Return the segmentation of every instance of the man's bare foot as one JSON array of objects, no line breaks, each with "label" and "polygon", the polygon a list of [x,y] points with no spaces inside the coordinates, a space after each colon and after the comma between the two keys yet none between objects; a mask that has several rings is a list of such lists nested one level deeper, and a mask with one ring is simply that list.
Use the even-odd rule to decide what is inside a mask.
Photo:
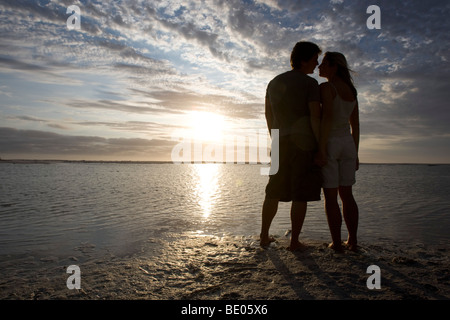
[{"label": "man's bare foot", "polygon": [[348,242],[350,241],[345,241],[347,242],[344,242],[344,246],[349,250],[355,252],[359,251],[358,250],[357,244],[353,243]]},{"label": "man's bare foot", "polygon": [[337,245],[333,244],[335,243],[330,243],[328,246],[328,248],[330,248],[334,250],[339,253],[342,253],[343,252],[343,248],[341,244]]},{"label": "man's bare foot", "polygon": [[307,246],[303,244],[298,241],[291,241],[290,245],[286,248],[290,251],[302,251],[306,250]]},{"label": "man's bare foot", "polygon": [[268,237],[260,237],[260,246],[265,247],[270,245],[270,243],[275,242],[276,242],[276,239],[275,238],[271,236],[266,236]]}]

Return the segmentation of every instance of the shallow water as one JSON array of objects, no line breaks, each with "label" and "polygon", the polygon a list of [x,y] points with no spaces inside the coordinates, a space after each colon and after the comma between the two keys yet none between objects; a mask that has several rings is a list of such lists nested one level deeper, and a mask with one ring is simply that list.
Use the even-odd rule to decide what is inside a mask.
[{"label": "shallow water", "polygon": [[[0,255],[33,254],[40,252],[45,255],[67,255],[95,248],[96,253],[106,252],[121,254],[136,252],[159,239],[187,232],[202,235],[219,235],[227,234],[248,236],[259,234],[261,209],[267,177],[260,175],[260,165],[205,164],[179,165],[169,164],[78,163],[24,164],[0,163]],[[354,190],[360,213],[359,241],[373,242],[380,241],[410,241],[432,244],[447,243],[450,238],[449,228],[450,216],[450,165],[361,165]],[[322,201],[310,203],[301,238],[328,241],[329,235]],[[289,203],[281,203],[270,232],[281,237],[290,228]],[[345,226],[342,232],[345,239]]]}]

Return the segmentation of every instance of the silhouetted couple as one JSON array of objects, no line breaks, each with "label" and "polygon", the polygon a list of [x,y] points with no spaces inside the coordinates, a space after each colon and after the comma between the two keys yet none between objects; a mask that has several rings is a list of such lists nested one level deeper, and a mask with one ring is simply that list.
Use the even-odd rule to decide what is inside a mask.
[{"label": "silhouetted couple", "polygon": [[[270,225],[277,212],[279,201],[292,203],[290,212],[292,229],[289,250],[297,250],[303,248],[299,238],[307,210],[307,202],[320,200],[321,188],[323,188],[325,199],[325,209],[332,240],[330,247],[337,251],[342,251],[344,246],[356,251],[357,245],[358,209],[352,193],[352,186],[355,182],[355,172],[358,168],[359,126],[359,116],[357,95],[345,57],[339,52],[326,52],[319,68],[319,75],[329,80],[319,86],[318,81],[307,75],[314,73],[321,50],[315,43],[301,41],[294,46],[290,58],[292,70],[279,75],[268,84],[265,103],[265,112],[269,133],[273,129],[279,129],[279,171],[269,177],[262,212],[262,222],[260,240],[261,246],[266,246],[276,240],[269,233]],[[338,202],[338,194],[343,202],[343,215],[348,231],[348,240],[343,244],[341,240],[342,217]]]}]

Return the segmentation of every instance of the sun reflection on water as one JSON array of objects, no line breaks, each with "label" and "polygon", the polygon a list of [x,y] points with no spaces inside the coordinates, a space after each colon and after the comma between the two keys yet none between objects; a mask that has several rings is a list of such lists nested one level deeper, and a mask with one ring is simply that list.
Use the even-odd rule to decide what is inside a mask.
[{"label": "sun reflection on water", "polygon": [[198,177],[198,182],[195,187],[195,193],[198,197],[198,201],[203,213],[203,218],[208,218],[211,214],[214,207],[214,203],[218,198],[220,193],[218,180],[219,178],[220,165],[211,163],[212,164],[194,164],[195,171]]}]

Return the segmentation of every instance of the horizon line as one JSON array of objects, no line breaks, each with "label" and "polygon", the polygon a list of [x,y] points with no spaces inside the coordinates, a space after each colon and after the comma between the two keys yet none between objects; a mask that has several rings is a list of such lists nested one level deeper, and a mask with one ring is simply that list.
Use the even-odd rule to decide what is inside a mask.
[{"label": "horizon line", "polygon": [[[258,162],[259,163],[243,162],[233,162],[201,161],[194,161],[183,163],[175,163],[169,160],[81,160],[59,159],[4,159],[0,158],[0,162],[6,163],[21,164],[39,164],[62,163],[115,163],[130,164],[134,163],[139,164],[238,164],[261,165],[268,165],[268,163],[264,163]],[[360,165],[450,165],[450,163],[443,163],[421,162],[360,162]]]}]

